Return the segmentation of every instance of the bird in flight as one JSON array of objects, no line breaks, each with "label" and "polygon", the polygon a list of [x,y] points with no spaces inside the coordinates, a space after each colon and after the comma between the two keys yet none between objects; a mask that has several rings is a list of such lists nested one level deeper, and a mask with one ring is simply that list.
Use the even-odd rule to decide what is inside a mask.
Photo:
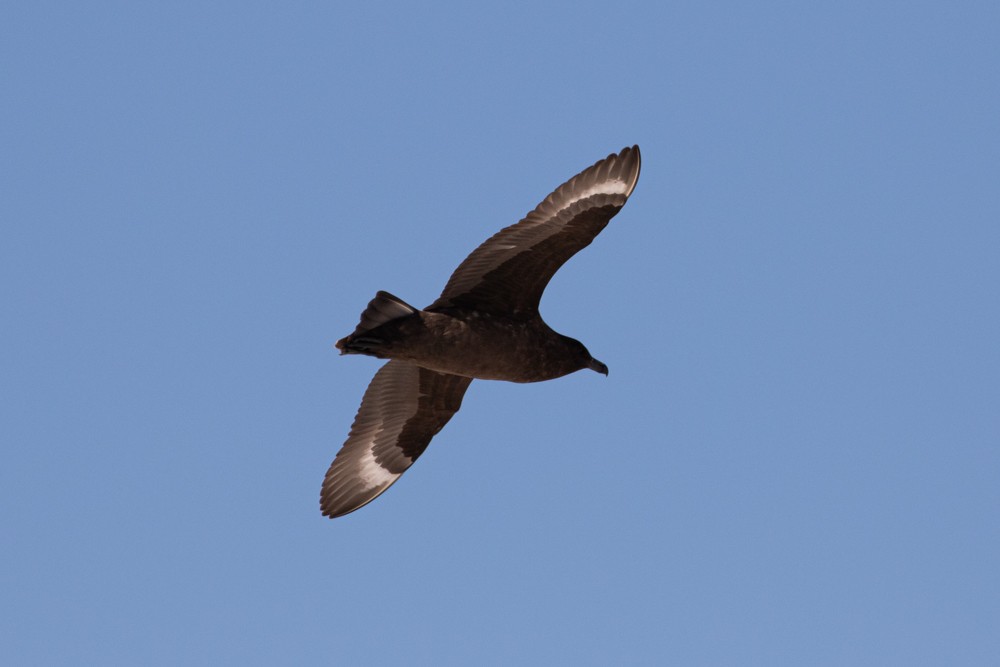
[{"label": "bird in flight", "polygon": [[334,518],[353,512],[378,497],[408,469],[460,407],[464,394],[474,378],[526,383],[553,379],[586,368],[608,375],[607,365],[593,358],[584,345],[547,327],[537,310],[545,286],[563,263],[591,242],[625,204],[636,185],[640,169],[640,149],[634,145],[595,163],[557,188],[519,222],[498,232],[473,251],[455,270],[438,299],[422,311],[381,290],[363,312],[356,330],[335,344],[342,354],[363,354],[390,360],[377,371],[364,395],[348,437],[326,473],[320,496],[322,514]]}]

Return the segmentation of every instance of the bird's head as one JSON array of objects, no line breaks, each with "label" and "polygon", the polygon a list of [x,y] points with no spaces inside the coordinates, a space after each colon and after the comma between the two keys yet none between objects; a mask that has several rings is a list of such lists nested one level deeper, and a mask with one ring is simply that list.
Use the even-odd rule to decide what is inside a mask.
[{"label": "bird's head", "polygon": [[602,374],[608,377],[608,366],[598,360],[591,357],[588,363],[587,368]]},{"label": "bird's head", "polygon": [[563,340],[571,355],[575,364],[574,370],[586,368],[608,376],[608,367],[603,363],[593,357],[582,343],[572,338],[562,336]]}]

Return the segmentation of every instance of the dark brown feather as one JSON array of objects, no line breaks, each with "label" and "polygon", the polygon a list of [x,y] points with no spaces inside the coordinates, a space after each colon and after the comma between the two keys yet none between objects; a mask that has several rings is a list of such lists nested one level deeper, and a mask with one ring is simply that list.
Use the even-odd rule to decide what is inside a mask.
[{"label": "dark brown feather", "polygon": [[623,206],[634,188],[640,171],[640,155],[637,145],[599,161],[560,186],[519,222],[502,230],[482,244],[465,259],[453,273],[441,295],[427,310],[431,311],[458,308],[500,314],[506,317],[535,317],[544,289],[555,272],[574,254],[589,244]]},{"label": "dark brown feather", "polygon": [[348,438],[328,470],[321,493],[321,507],[323,514],[332,518],[349,513],[363,506],[385,491],[423,452],[432,438],[458,410],[471,379],[427,370],[406,362],[393,360],[384,365],[376,374],[365,393]]}]

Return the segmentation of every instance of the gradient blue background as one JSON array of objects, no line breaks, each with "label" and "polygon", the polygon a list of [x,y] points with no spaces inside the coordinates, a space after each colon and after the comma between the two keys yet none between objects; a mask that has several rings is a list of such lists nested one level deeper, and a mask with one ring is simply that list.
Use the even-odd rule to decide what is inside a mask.
[{"label": "gradient blue background", "polygon": [[[3,438],[0,662],[7,664],[390,664],[987,665],[1000,657],[1000,11],[990,2],[778,3],[6,3],[1,11],[0,408]],[[581,340],[612,369],[609,378],[586,372],[535,386],[476,382],[462,409],[411,471],[372,506],[332,523],[318,514],[318,490],[379,361],[338,357],[331,344],[350,331],[373,292],[384,288],[419,306],[431,303],[466,253],[582,168],[632,142],[643,148],[644,168],[633,199],[600,237],[556,276],[541,305],[550,325]]]}]

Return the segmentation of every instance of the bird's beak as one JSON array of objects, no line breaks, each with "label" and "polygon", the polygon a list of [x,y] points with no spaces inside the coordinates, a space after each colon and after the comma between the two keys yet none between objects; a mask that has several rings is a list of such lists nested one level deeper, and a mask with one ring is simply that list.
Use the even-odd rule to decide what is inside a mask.
[{"label": "bird's beak", "polygon": [[608,376],[608,367],[603,363],[595,359],[591,358],[588,364],[588,368],[592,370],[605,375]]}]

